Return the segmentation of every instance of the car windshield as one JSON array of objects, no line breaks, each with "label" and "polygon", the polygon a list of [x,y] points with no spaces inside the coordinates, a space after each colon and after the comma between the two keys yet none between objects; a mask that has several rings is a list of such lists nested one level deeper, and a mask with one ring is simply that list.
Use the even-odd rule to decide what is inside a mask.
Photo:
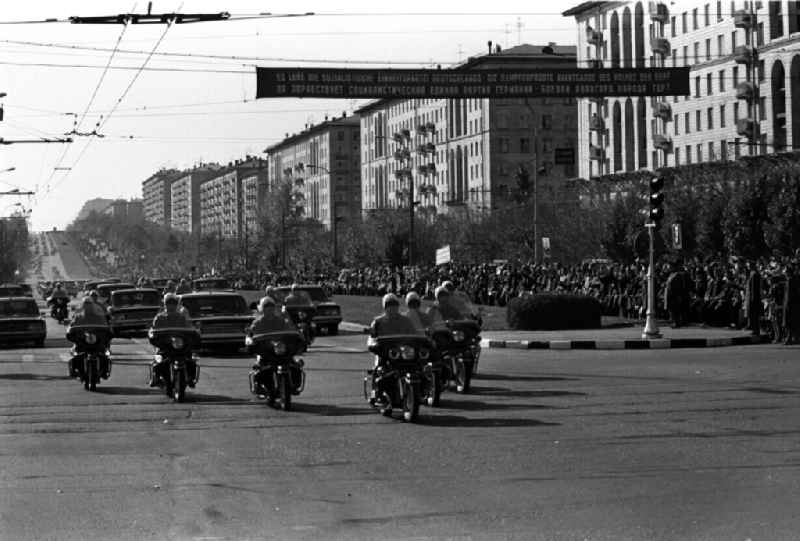
[{"label": "car windshield", "polygon": [[191,317],[196,317],[218,315],[246,315],[250,313],[244,299],[240,296],[221,296],[217,297],[185,297],[181,299],[182,306],[187,309]]},{"label": "car windshield", "polygon": [[303,288],[303,291],[307,293],[314,302],[324,302],[329,301],[325,293],[321,287],[312,287],[310,288]]},{"label": "car windshield", "polygon": [[230,289],[231,287],[229,281],[225,279],[210,279],[208,280],[199,280],[195,282],[196,286],[196,289]]},{"label": "car windshield", "polygon": [[37,303],[25,300],[0,300],[0,316],[8,317],[11,316],[38,316],[40,315]]},{"label": "car windshield", "polygon": [[18,287],[0,287],[0,297],[4,297],[23,296],[23,290]]},{"label": "car windshield", "polygon": [[292,296],[288,304],[295,305],[308,305],[313,304],[312,299],[306,290],[297,290],[293,292],[289,290],[277,290],[276,302],[283,304],[287,304],[287,298]]},{"label": "car windshield", "polygon": [[112,304],[114,307],[139,306],[160,306],[160,295],[154,291],[136,291],[134,292],[117,293],[112,296]]}]

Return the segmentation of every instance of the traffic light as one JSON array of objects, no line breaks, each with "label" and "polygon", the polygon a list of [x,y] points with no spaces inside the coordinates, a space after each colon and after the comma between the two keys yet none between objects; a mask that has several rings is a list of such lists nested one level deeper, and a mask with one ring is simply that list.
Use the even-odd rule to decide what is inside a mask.
[{"label": "traffic light", "polygon": [[664,181],[662,177],[654,177],[650,179],[649,188],[650,193],[649,198],[649,215],[650,219],[653,223],[658,224],[663,219],[664,215],[663,205],[665,197],[663,191]]}]

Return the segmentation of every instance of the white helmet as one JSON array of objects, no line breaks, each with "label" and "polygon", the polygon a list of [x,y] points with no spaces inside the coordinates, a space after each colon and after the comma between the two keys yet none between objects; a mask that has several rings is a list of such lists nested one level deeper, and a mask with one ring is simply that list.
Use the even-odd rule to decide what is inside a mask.
[{"label": "white helmet", "polygon": [[394,305],[399,306],[400,302],[396,295],[389,293],[383,296],[382,303],[383,307],[385,308],[390,305]]}]

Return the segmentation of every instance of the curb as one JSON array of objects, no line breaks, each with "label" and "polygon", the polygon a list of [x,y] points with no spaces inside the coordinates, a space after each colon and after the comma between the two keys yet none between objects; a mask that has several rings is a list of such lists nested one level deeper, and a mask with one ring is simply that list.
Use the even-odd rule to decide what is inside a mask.
[{"label": "curb", "polygon": [[581,349],[586,350],[656,349],[695,348],[723,347],[761,344],[767,341],[766,337],[760,336],[738,336],[729,338],[695,338],[620,340],[552,340],[548,341],[522,340],[500,340],[484,339],[480,342],[483,348],[515,349],[536,349],[569,350]]}]

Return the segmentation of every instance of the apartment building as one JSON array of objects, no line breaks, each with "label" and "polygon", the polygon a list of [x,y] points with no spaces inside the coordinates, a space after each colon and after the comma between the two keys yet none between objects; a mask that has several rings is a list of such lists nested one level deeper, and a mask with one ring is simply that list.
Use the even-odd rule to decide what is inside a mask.
[{"label": "apartment building", "polygon": [[668,97],[610,97],[606,99],[579,99],[578,142],[579,175],[584,178],[636,169],[732,159],[741,155],[775,152],[800,147],[800,1],[731,1],[623,2],[585,2],[565,12],[565,16],[574,16],[577,23],[578,65],[582,67],[690,67],[691,95]]},{"label": "apartment building", "polygon": [[302,195],[305,216],[320,221],[326,229],[331,229],[333,221],[360,218],[361,204],[360,155],[360,126],[358,116],[327,118],[320,124],[307,126],[302,132],[289,136],[266,150],[269,162],[269,180],[273,188],[283,182],[289,183]]},{"label": "apartment building", "polygon": [[234,239],[239,237],[240,211],[239,199],[240,187],[237,170],[226,170],[220,172],[212,178],[201,183],[199,187],[200,221],[200,233],[205,236],[218,236],[225,239]]},{"label": "apartment building", "polygon": [[[518,175],[537,176],[540,184],[558,185],[562,180],[575,176],[574,159],[577,143],[577,109],[573,98],[480,99],[384,99],[371,102],[358,110],[361,120],[361,157],[362,199],[365,210],[407,207],[412,181],[415,201],[426,211],[441,213],[456,208],[479,208],[490,211],[495,200],[507,198],[510,190],[516,187]],[[524,44],[504,51],[490,48],[489,54],[471,58],[457,69],[563,68],[575,66],[576,52],[574,46],[559,46],[552,43],[544,46]]]},{"label": "apartment building", "polygon": [[142,197],[144,217],[146,221],[169,227],[171,223],[171,183],[182,175],[179,171],[172,169],[168,170],[162,169],[147,179],[142,184]]}]

